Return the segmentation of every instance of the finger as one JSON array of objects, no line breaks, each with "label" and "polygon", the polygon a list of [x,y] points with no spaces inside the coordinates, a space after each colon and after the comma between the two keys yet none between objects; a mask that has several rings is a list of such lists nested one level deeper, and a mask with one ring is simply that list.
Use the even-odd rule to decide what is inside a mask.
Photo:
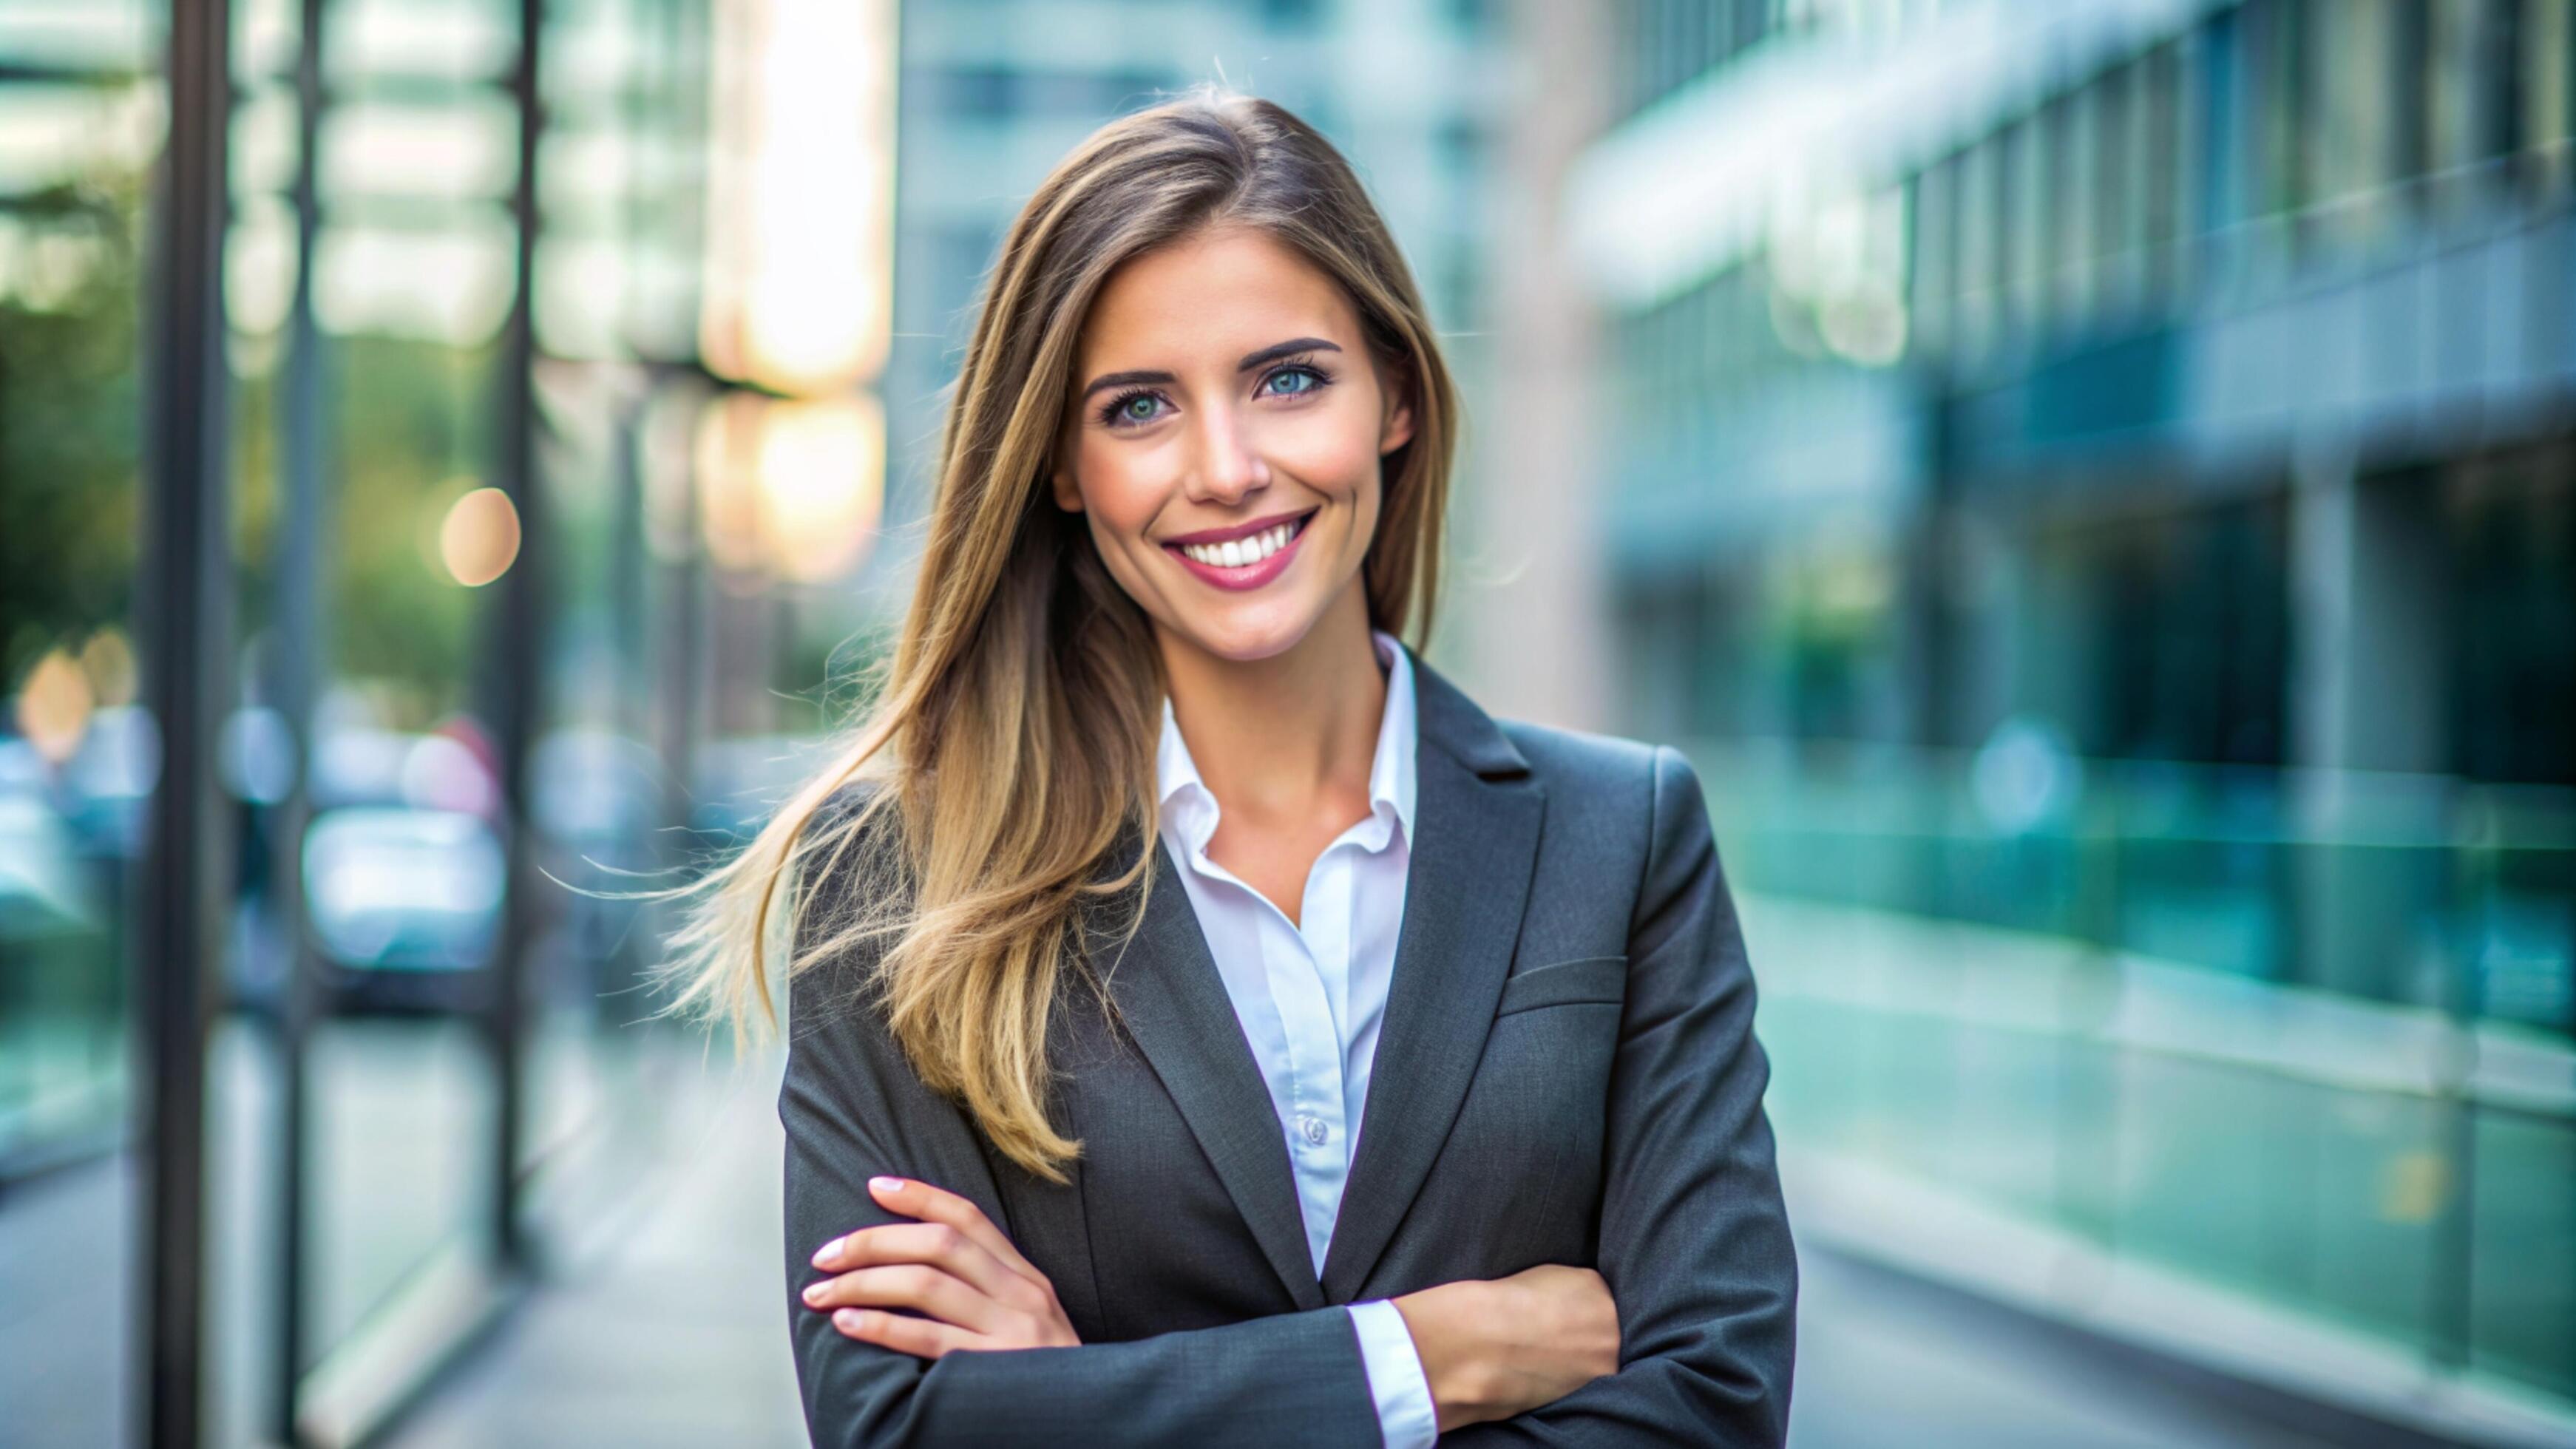
[{"label": "finger", "polygon": [[1000,1324],[1011,1310],[946,1272],[918,1263],[864,1268],[823,1279],[807,1287],[801,1295],[810,1308],[823,1309],[857,1306],[911,1308],[958,1327],[985,1333]]},{"label": "finger", "polygon": [[957,1349],[973,1347],[972,1337],[960,1329],[931,1320],[915,1319],[869,1309],[843,1308],[832,1314],[833,1327],[846,1336],[917,1356],[935,1359]]},{"label": "finger", "polygon": [[861,1229],[833,1242],[815,1256],[816,1267],[834,1271],[908,1263],[923,1263],[942,1269],[990,1296],[1025,1295],[1034,1286],[958,1228],[939,1222],[905,1222]]},{"label": "finger", "polygon": [[924,1220],[944,1223],[966,1234],[1012,1271],[1052,1290],[1052,1285],[987,1218],[971,1200],[923,1182],[904,1178],[874,1177],[870,1181],[871,1194],[887,1209]]}]

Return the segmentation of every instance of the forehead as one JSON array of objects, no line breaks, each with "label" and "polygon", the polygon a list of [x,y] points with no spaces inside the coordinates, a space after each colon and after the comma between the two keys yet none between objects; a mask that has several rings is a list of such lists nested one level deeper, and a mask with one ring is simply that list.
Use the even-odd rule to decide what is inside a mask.
[{"label": "forehead", "polygon": [[1333,279],[1289,247],[1257,229],[1212,229],[1131,259],[1114,271],[1086,317],[1079,350],[1084,372],[1135,367],[1178,367],[1200,357],[1222,358],[1228,371],[1243,351],[1295,335],[1316,335],[1355,345],[1359,321],[1350,300]]}]

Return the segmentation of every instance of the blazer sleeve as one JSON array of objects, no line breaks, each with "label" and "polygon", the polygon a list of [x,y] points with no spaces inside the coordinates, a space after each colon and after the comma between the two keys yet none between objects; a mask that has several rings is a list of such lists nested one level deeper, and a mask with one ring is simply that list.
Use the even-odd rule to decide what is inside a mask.
[{"label": "blazer sleeve", "polygon": [[876,1011],[856,1003],[854,972],[868,946],[793,975],[789,989],[790,1045],[779,1107],[786,1139],[784,1175],[786,1284],[795,1364],[811,1443],[818,1445],[1047,1445],[1111,1441],[1144,1446],[1376,1444],[1380,1434],[1352,1314],[1340,1305],[1118,1343],[1004,1351],[959,1351],[931,1361],[848,1337],[797,1296],[823,1273],[810,1265],[810,1253],[840,1233],[903,1220],[875,1203],[864,1184],[879,1172],[924,1180],[969,1198],[1007,1235],[1011,1230],[990,1164],[963,1112],[920,1082]]},{"label": "blazer sleeve", "polygon": [[1629,980],[1608,1105],[1605,1184],[1597,1265],[1619,1309],[1622,1368],[1534,1411],[1444,1435],[1443,1445],[1781,1445],[1785,1439],[1792,1378],[1797,1267],[1775,1168],[1774,1140],[1762,1106],[1768,1059],[1753,1034],[1755,987],[1696,774],[1677,750],[1659,746],[1654,757],[1651,839],[1645,877],[1631,927]]}]

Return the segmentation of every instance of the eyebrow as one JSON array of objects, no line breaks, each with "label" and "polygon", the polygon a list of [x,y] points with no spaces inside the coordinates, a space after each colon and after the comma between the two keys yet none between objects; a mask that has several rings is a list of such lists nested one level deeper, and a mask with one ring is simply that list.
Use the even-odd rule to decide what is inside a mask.
[{"label": "eyebrow", "polygon": [[[1300,337],[1268,346],[1247,354],[1238,361],[1237,372],[1247,372],[1278,358],[1298,353],[1317,350],[1342,352],[1338,344],[1317,337]],[[1142,370],[1103,374],[1087,384],[1081,396],[1086,399],[1103,389],[1133,385],[1170,384],[1177,381],[1175,375],[1166,371]]]}]

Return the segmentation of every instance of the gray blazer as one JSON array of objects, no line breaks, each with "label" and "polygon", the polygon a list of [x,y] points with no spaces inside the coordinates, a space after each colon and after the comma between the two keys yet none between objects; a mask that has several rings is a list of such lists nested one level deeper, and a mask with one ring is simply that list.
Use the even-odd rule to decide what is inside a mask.
[{"label": "gray blazer", "polygon": [[[1106,911],[1085,928],[1086,959],[1107,978],[1126,1030],[1115,1029],[1085,988],[1061,990],[1051,1032],[1055,1125],[1084,1144],[1067,1186],[1045,1183],[999,1155],[958,1107],[924,1088],[874,1013],[852,1006],[855,953],[794,978],[784,1087],[786,1274],[794,1351],[809,1432],[816,1445],[1373,1445],[1381,1438],[1347,1303],[1556,1263],[1597,1267],[1620,1311],[1621,1368],[1538,1410],[1444,1435],[1453,1444],[1779,1445],[1790,1399],[1797,1272],[1762,1102],[1768,1062],[1752,1031],[1756,992],[1695,773],[1673,749],[1493,719],[1416,656],[1420,729],[1418,817],[1398,952],[1362,1129],[1321,1281],[1311,1265],[1281,1127],[1179,878],[1159,847],[1147,921],[1119,960]],[[971,1198],[1051,1281],[1082,1346],[918,1358],[847,1338],[799,1300],[813,1249],[844,1231],[896,1221],[864,1188],[880,1172],[919,1178]],[[1113,867],[1133,862],[1140,833],[1130,826]]]}]

